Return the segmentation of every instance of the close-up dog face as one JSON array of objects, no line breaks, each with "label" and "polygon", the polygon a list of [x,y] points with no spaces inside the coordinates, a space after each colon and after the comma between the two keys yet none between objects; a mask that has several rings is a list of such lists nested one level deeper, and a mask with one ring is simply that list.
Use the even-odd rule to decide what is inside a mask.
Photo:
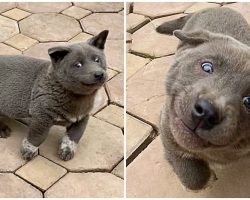
[{"label": "close-up dog face", "polygon": [[176,59],[169,72],[167,80],[167,93],[171,99],[169,105],[170,114],[169,115],[171,131],[177,143],[186,149],[193,151],[201,151],[205,149],[218,148],[224,148],[230,146],[233,148],[244,148],[243,142],[246,146],[249,132],[247,128],[250,118],[250,90],[249,86],[250,70],[250,56],[248,47],[229,37],[225,37],[207,32],[193,33],[186,33],[182,31],[176,31],[175,34],[181,41],[177,52]]},{"label": "close-up dog face", "polygon": [[105,42],[109,31],[103,31],[98,35],[92,38],[85,43],[81,43],[75,44],[65,47],[54,47],[48,50],[51,57],[56,73],[58,79],[64,86],[68,90],[72,91],[77,94],[89,94],[95,91],[101,87],[107,79],[106,66],[106,61],[103,49],[104,49]]}]

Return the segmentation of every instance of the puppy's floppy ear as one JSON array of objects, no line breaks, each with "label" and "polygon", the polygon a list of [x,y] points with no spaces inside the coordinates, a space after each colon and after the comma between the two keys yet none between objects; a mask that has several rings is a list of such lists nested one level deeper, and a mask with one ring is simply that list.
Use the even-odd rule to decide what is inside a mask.
[{"label": "puppy's floppy ear", "polygon": [[48,53],[52,61],[55,63],[63,59],[67,54],[71,52],[71,49],[67,47],[63,46],[56,46],[58,47],[53,47],[49,49],[48,48]]},{"label": "puppy's floppy ear", "polygon": [[207,31],[202,31],[187,32],[180,30],[176,30],[173,32],[174,36],[175,36],[183,42],[186,43],[193,45],[197,45],[201,44],[205,42],[207,42],[211,39],[210,37],[210,33]]},{"label": "puppy's floppy ear", "polygon": [[102,50],[104,49],[106,40],[109,32],[108,30],[105,30],[101,32],[97,35],[88,40],[87,43],[98,48]]}]

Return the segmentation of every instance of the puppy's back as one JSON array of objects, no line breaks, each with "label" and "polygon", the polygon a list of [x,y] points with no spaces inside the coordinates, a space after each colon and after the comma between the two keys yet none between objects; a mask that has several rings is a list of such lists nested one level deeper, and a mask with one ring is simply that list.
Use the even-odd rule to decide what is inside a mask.
[{"label": "puppy's back", "polygon": [[41,69],[45,68],[49,65],[49,61],[39,59],[23,56],[8,56],[0,55],[0,111],[1,115],[4,115],[15,118],[22,118],[28,116],[28,108],[30,100],[31,91],[35,80]]}]

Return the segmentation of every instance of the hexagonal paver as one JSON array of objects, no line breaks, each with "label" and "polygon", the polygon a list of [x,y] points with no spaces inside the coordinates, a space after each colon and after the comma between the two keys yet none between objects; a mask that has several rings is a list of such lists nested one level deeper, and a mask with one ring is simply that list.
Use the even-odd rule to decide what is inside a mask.
[{"label": "hexagonal paver", "polygon": [[79,33],[79,34],[70,40],[68,41],[74,43],[80,42],[84,42],[93,37],[92,35],[85,33]]},{"label": "hexagonal paver", "polygon": [[97,93],[94,101],[94,105],[90,113],[90,114],[94,114],[107,105],[108,105],[108,97],[105,91],[104,87],[102,87]]},{"label": "hexagonal paver", "polygon": [[60,3],[54,2],[20,2],[18,4],[17,2],[17,7],[21,9],[25,10],[32,13],[38,13],[59,12],[63,10],[72,5],[71,3],[67,2],[62,3],[61,1]]},{"label": "hexagonal paver", "polygon": [[22,19],[30,15],[31,13],[21,10],[17,8],[14,8],[14,9],[7,11],[1,14],[15,20],[17,20],[17,21]]},{"label": "hexagonal paver", "polygon": [[10,137],[6,138],[0,138],[0,147],[1,151],[0,158],[0,172],[4,172],[13,171],[15,170],[24,164],[25,164],[25,162],[22,158],[20,152],[22,141],[24,137],[28,130],[25,126],[12,120],[7,120],[7,119],[3,121],[8,124],[12,131]]},{"label": "hexagonal paver", "polygon": [[110,124],[95,118],[90,117],[85,133],[81,140],[76,153],[73,159],[66,162],[60,159],[57,154],[58,146],[59,142],[63,136],[64,131],[65,133],[65,128],[56,126],[50,131],[50,134],[46,141],[41,145],[40,150],[40,154],[53,161],[63,166],[72,171],[83,171],[106,170],[111,170],[119,161],[123,156],[123,137],[121,129],[118,128]]},{"label": "hexagonal paver", "polygon": [[17,5],[16,4],[15,2],[1,2],[0,6],[1,4],[0,9],[0,13],[4,12],[13,8]]},{"label": "hexagonal paver", "polygon": [[43,196],[41,192],[39,190],[32,186],[31,185],[20,178],[11,173],[0,173],[0,180],[1,184],[0,191],[0,197],[3,198],[42,198]]},{"label": "hexagonal paver", "polygon": [[96,117],[100,119],[108,122],[117,126],[121,127],[125,126],[123,125],[124,119],[123,117],[124,113],[124,109],[120,107],[114,105],[110,105],[108,106],[95,115]]},{"label": "hexagonal paver", "polygon": [[164,56],[172,54],[176,51],[176,48],[179,41],[176,37],[168,35],[162,34],[157,33],[155,29],[156,27],[166,21],[172,20],[180,17],[185,15],[181,14],[179,15],[173,15],[175,16],[166,17],[154,20],[149,23],[137,31],[132,35],[132,40],[131,50],[139,54],[155,58]]},{"label": "hexagonal paver", "polygon": [[88,2],[82,3],[84,2],[75,2],[74,4],[77,6],[84,8],[88,10],[90,10],[94,12],[118,12],[122,10],[124,6],[123,3],[123,2],[105,2],[98,2],[92,3]]},{"label": "hexagonal paver", "polygon": [[125,165],[124,160],[123,160],[113,169],[112,174],[113,174],[123,179],[124,179],[124,163]]},{"label": "hexagonal paver", "polygon": [[67,173],[67,170],[44,158],[40,156],[38,156],[32,160],[22,167],[15,172],[15,173],[29,182],[35,185],[41,189],[44,190],[48,189],[48,188],[58,180],[65,174]]},{"label": "hexagonal paver", "polygon": [[11,55],[22,54],[22,52],[5,44],[1,43],[0,44],[0,54],[3,55]]},{"label": "hexagonal paver", "polygon": [[220,4],[212,3],[205,3],[201,2],[203,3],[196,3],[194,4],[185,11],[185,13],[193,13],[203,9],[210,8],[220,7]]},{"label": "hexagonal paver", "polygon": [[127,52],[126,60],[127,64],[126,65],[126,78],[128,79],[137,72],[137,71],[151,61],[149,60],[151,59],[144,58],[128,53]]},{"label": "hexagonal paver", "polygon": [[98,34],[99,32],[106,29],[110,31],[109,34],[108,39],[123,39],[123,24],[124,26],[123,20],[123,16],[119,14],[115,13],[94,13],[84,18],[80,21],[84,31],[90,33],[94,35]]},{"label": "hexagonal paver", "polygon": [[131,154],[133,152],[148,138],[153,130],[151,126],[139,120],[132,116],[127,114],[127,118],[126,119],[127,123],[126,130],[126,148],[126,157],[128,158]]},{"label": "hexagonal paver", "polygon": [[73,6],[68,8],[62,12],[64,14],[75,18],[76,19],[80,19],[92,13],[91,12],[91,11],[84,9],[81,8],[76,6]]},{"label": "hexagonal paver", "polygon": [[[62,198],[66,197],[75,198],[79,197],[84,198],[89,197],[94,198],[103,197],[101,198],[108,197],[123,197],[123,180],[111,174],[107,173],[69,173],[59,182],[53,186],[45,193],[45,197],[58,197]],[[63,191],[68,191],[65,193],[61,192]]]},{"label": "hexagonal paver", "polygon": [[146,3],[136,2],[135,4],[134,2],[133,12],[139,14],[140,14],[151,17],[152,18],[161,17],[184,12],[187,8],[191,6],[194,3],[183,3],[177,2],[179,3],[174,2],[170,2],[168,3],[164,2],[151,3],[153,2]]},{"label": "hexagonal paver", "polygon": [[127,32],[132,33],[134,32],[143,26],[150,21],[149,18],[146,17],[142,15],[131,13],[126,16],[127,21],[127,25],[126,28]]},{"label": "hexagonal paver", "polygon": [[249,159],[242,160],[231,164],[226,167],[215,170],[218,180],[210,187],[204,190],[197,192],[193,192],[185,190],[169,164],[167,162],[164,157],[164,152],[162,143],[159,136],[127,167],[127,197],[153,198],[188,198],[192,197],[199,198],[219,198],[217,197],[224,198],[228,197],[232,198],[237,197],[249,197],[250,193],[249,189],[250,179],[249,175],[250,171],[249,169],[250,161]]},{"label": "hexagonal paver", "polygon": [[139,70],[132,78],[128,80],[127,85],[127,111],[136,115],[148,121],[157,126],[158,126],[159,118],[160,111],[165,101],[165,83],[167,72],[170,66],[173,61],[173,56],[169,56],[167,57],[160,58],[152,61],[144,67]]},{"label": "hexagonal paver", "polygon": [[0,33],[0,42],[2,42],[15,35],[19,33],[18,25],[17,22],[6,17],[2,16],[0,16],[0,28],[1,26]]},{"label": "hexagonal paver", "polygon": [[124,75],[125,74],[121,73],[117,75],[109,81],[108,81],[106,85],[107,87],[108,94],[110,98],[111,102],[113,102],[118,104],[122,106],[123,106],[124,102],[124,85],[123,81]]},{"label": "hexagonal paver", "polygon": [[249,11],[250,7],[250,3],[246,2],[239,2],[241,3],[236,3],[224,5],[223,7],[227,7],[237,11],[241,13],[250,25],[250,13]]},{"label": "hexagonal paver", "polygon": [[38,41],[21,34],[19,34],[15,35],[15,36],[11,38],[6,41],[5,42],[5,43],[18,49],[22,51],[23,51],[29,48],[37,43],[38,43]]},{"label": "hexagonal paver", "polygon": [[35,45],[28,49],[29,50],[24,51],[24,55],[25,55],[38,58],[46,59],[50,59],[49,55],[48,54],[48,49],[52,47],[59,46],[63,46],[68,44],[65,42],[50,42],[48,43],[40,43]]},{"label": "hexagonal paver", "polygon": [[52,41],[67,41],[75,36],[82,31],[81,30],[81,29],[78,22],[73,18],[61,14],[51,13],[41,13],[37,14],[34,14],[20,21],[19,24],[21,33],[28,36],[38,40],[41,42]]},{"label": "hexagonal paver", "polygon": [[105,51],[107,63],[109,68],[111,68],[121,72],[124,70],[124,47],[123,40],[108,40],[105,46]]}]

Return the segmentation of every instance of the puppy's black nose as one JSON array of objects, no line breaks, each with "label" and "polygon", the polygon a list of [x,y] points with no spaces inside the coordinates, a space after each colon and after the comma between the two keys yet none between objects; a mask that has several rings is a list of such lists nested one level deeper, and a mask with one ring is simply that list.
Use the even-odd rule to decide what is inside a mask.
[{"label": "puppy's black nose", "polygon": [[211,129],[216,125],[219,123],[219,116],[217,111],[215,107],[210,103],[206,100],[202,99],[199,99],[195,104],[192,110],[192,117],[195,123],[200,124],[200,126],[198,125],[200,128],[209,130],[210,129]]},{"label": "puppy's black nose", "polygon": [[94,76],[96,80],[102,80],[104,76],[104,73],[100,71],[98,71],[94,73]]}]

